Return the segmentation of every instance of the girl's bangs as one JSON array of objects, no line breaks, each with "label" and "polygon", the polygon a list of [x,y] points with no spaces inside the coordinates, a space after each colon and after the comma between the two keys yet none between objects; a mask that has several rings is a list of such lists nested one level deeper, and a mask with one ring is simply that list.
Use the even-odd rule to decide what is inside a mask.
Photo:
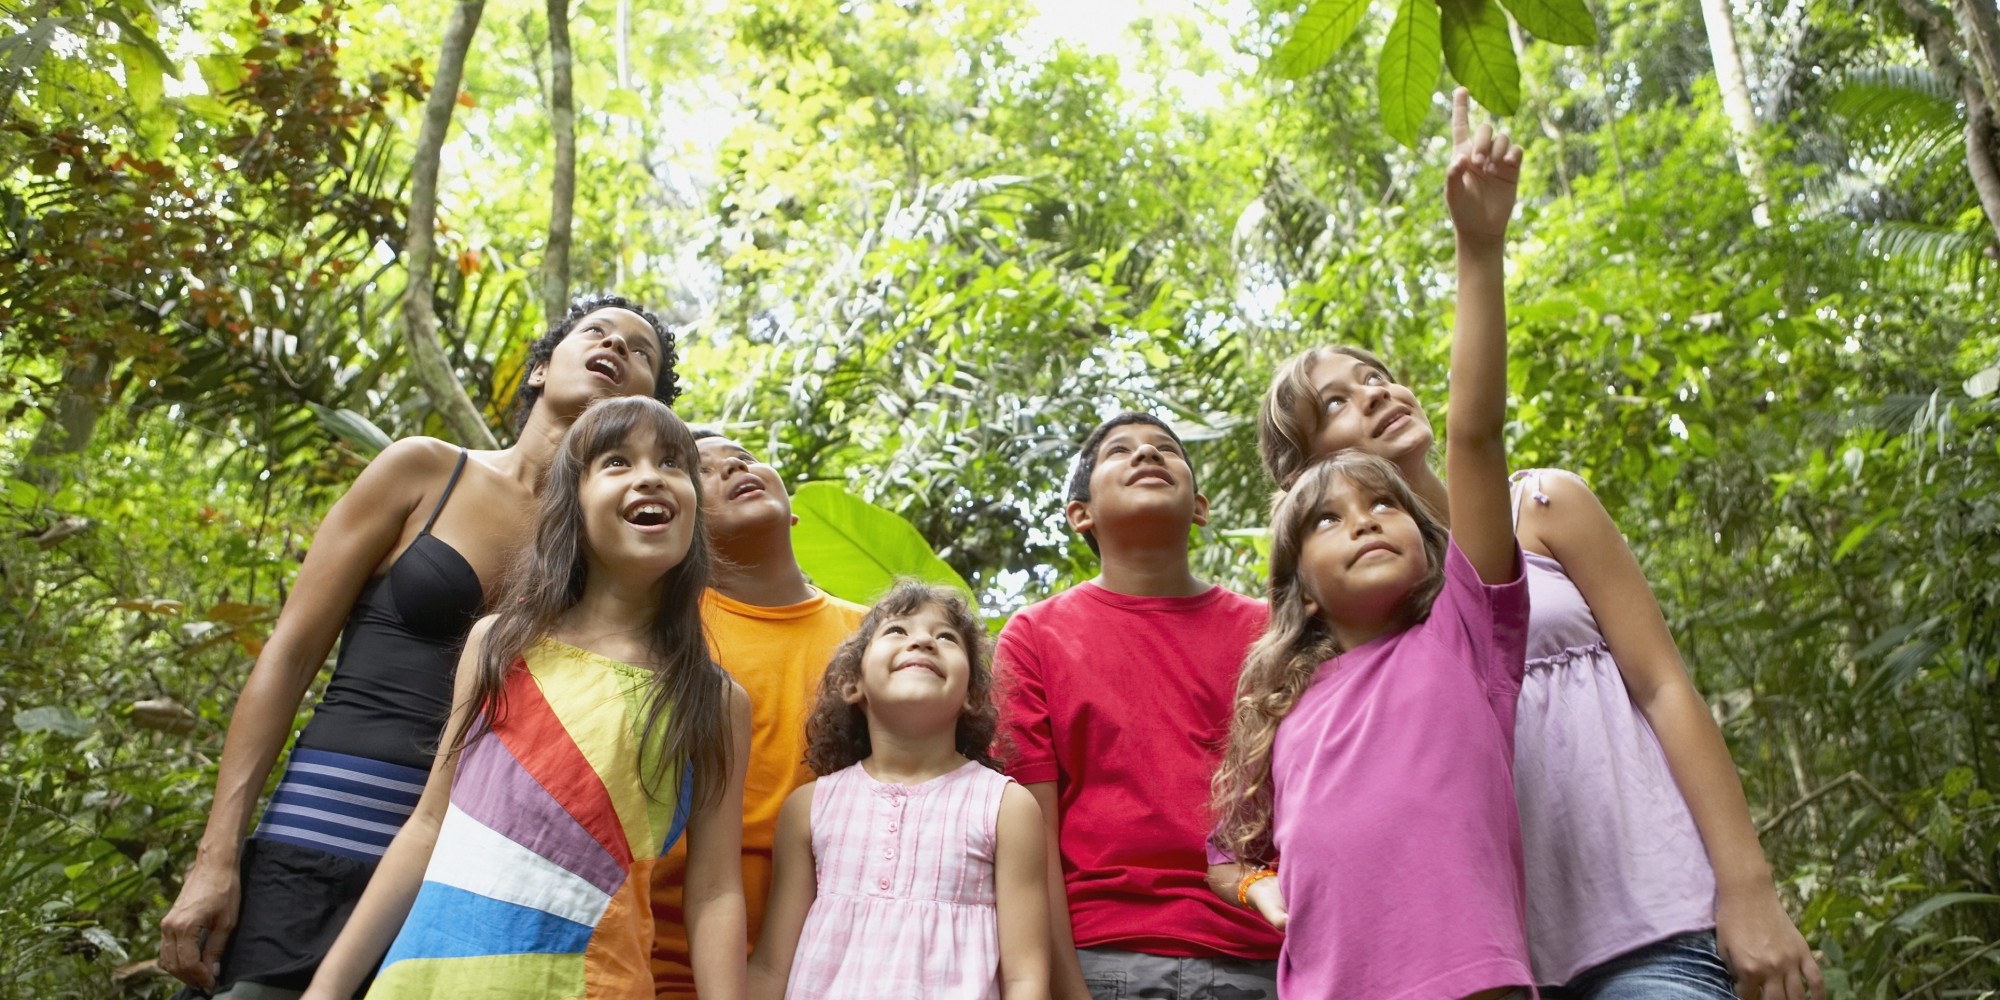
[{"label": "girl's bangs", "polygon": [[666,454],[683,468],[691,471],[699,465],[698,452],[691,430],[666,405],[649,397],[634,396],[603,400],[591,406],[579,421],[574,438],[574,453],[585,467],[599,456],[623,445],[638,429],[649,429]]}]

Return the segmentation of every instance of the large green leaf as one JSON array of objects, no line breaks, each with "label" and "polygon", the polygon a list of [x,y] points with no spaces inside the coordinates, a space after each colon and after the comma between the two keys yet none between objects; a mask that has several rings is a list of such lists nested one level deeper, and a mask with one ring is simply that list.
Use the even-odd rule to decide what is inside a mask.
[{"label": "large green leaf", "polygon": [[800,566],[818,587],[845,600],[866,603],[874,601],[902,576],[957,588],[970,596],[972,590],[963,578],[935,554],[915,527],[894,512],[875,506],[831,482],[810,482],[798,488],[791,504],[799,520],[793,531],[794,550]]},{"label": "large green leaf", "polygon": [[1595,21],[1583,0],[1500,0],[1524,30],[1541,40],[1564,45],[1593,45],[1599,40]]},{"label": "large green leaf", "polygon": [[1520,77],[1505,14],[1492,0],[1442,0],[1442,44],[1444,56],[1453,76],[1485,107],[1499,114],[1512,114],[1518,107],[1520,96]]},{"label": "large green leaf", "polygon": [[1378,90],[1383,124],[1388,133],[1406,146],[1413,146],[1420,127],[1429,111],[1443,60],[1439,9],[1435,0],[1402,0],[1397,17],[1385,40],[1378,71]]},{"label": "large green leaf", "polygon": [[1276,57],[1279,75],[1288,78],[1302,78],[1325,64],[1339,47],[1353,34],[1368,6],[1368,0],[1315,0],[1295,24],[1292,34],[1278,52]]}]

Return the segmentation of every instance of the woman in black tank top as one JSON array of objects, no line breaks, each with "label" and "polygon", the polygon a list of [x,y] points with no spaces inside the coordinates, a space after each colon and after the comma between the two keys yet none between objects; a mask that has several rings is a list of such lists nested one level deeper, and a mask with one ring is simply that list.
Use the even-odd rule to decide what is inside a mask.
[{"label": "woman in black tank top", "polygon": [[[652,313],[620,297],[603,296],[575,302],[564,319],[531,347],[517,401],[517,440],[504,450],[472,453],[429,437],[399,440],[376,457],[322,521],[281,614],[240,693],[225,739],[212,811],[179,897],[162,922],[160,966],[190,985],[182,996],[284,996],[304,989],[420,789],[449,707],[453,670],[465,634],[527,539],[535,486],[568,427],[589,403],[603,397],[648,394],[671,404],[678,392],[674,337]],[[298,741],[257,830],[245,840],[250,817],[309,687],[339,636],[341,646],[334,675]]]}]

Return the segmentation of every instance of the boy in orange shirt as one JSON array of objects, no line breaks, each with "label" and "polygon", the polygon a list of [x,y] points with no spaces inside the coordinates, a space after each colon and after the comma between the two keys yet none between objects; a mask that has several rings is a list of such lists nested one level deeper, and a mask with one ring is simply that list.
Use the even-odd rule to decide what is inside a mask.
[{"label": "boy in orange shirt", "polygon": [[[804,764],[805,724],[822,674],[836,646],[857,629],[867,609],[819,591],[807,581],[796,560],[789,531],[796,521],[782,477],[740,444],[712,430],[696,430],[701,495],[708,536],[716,558],[701,610],[712,654],[749,695],[752,707],[752,740],[745,785],[742,871],[749,943],[759,935],[771,878],[771,857],[778,812],[789,793],[813,778]],[[656,866],[652,897],[655,920],[653,969],[658,997],[694,998],[680,888],[686,860],[685,846],[679,845]]]}]

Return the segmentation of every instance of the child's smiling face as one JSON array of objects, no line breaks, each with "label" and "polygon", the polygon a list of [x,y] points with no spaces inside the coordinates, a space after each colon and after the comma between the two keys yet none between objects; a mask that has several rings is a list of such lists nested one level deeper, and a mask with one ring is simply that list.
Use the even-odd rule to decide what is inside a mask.
[{"label": "child's smiling face", "polygon": [[1426,453],[1434,442],[1434,433],[1421,406],[1409,388],[1393,381],[1384,370],[1365,360],[1329,350],[1307,366],[1307,379],[1313,387],[1314,396],[1299,401],[1299,406],[1312,410],[1301,423],[1311,429],[1309,459],[1317,460],[1351,447],[1398,463],[1409,455]]},{"label": "child's smiling face", "polygon": [[1206,524],[1207,500],[1195,491],[1194,472],[1179,441],[1167,430],[1142,421],[1113,426],[1098,445],[1090,478],[1090,500],[1070,502],[1067,511],[1072,527],[1080,532],[1096,531],[1100,538],[1105,525],[1154,524],[1177,535],[1184,535],[1189,524]]},{"label": "child's smiling face", "polygon": [[670,453],[649,427],[641,426],[616,445],[591,458],[577,487],[584,518],[586,548],[594,570],[651,579],[662,576],[686,558],[697,519],[695,485],[681,458]]},{"label": "child's smiling face", "polygon": [[1337,624],[1368,625],[1399,620],[1405,600],[1428,578],[1430,567],[1422,533],[1414,516],[1386,491],[1369,490],[1345,476],[1335,476],[1306,524],[1297,572],[1308,613]]},{"label": "child's smiling face", "polygon": [[771,530],[788,530],[795,521],[784,482],[774,468],[755,457],[739,443],[725,437],[711,436],[697,439],[704,508],[707,515],[707,529],[712,539],[726,539],[754,532],[760,528]]},{"label": "child's smiling face", "polygon": [[859,677],[848,683],[844,696],[848,702],[878,711],[895,706],[930,705],[947,709],[954,718],[965,703],[970,676],[969,644],[977,638],[964,636],[937,604],[925,604],[904,615],[889,616],[879,623],[862,654]]}]

